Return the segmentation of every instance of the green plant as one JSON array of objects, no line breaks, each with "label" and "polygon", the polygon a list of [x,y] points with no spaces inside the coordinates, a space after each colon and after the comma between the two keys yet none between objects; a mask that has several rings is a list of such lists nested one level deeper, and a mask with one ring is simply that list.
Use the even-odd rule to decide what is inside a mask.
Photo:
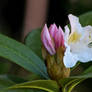
[{"label": "green plant", "polygon": [[[42,57],[41,50],[42,45],[40,36],[41,32],[41,29],[37,29],[35,30],[34,30],[30,33],[28,35],[25,39],[25,45],[14,40],[8,37],[1,34],[0,35],[0,56],[13,62],[19,65],[30,72],[34,72],[33,73],[40,76],[40,79],[38,80],[31,80],[31,76],[30,79],[31,81],[27,80],[29,79],[24,79],[8,75],[0,75],[0,92],[47,92],[60,92],[58,91],[62,90],[62,92],[71,92],[76,85],[77,85],[85,80],[89,78],[92,78],[92,65],[88,66],[80,75],[75,76],[71,76],[67,78],[65,78],[58,80],[58,84],[56,80],[51,80],[47,72],[47,67],[46,69],[45,63]],[[92,12],[91,12],[84,14],[80,16],[79,16],[81,24],[84,26],[87,25],[92,25]],[[74,71],[77,66],[82,65],[80,62],[79,64],[75,66],[75,67],[70,70],[73,71]],[[20,80],[22,82],[19,82]],[[59,88],[62,87],[62,89]],[[17,81],[18,79],[19,81]]]}]

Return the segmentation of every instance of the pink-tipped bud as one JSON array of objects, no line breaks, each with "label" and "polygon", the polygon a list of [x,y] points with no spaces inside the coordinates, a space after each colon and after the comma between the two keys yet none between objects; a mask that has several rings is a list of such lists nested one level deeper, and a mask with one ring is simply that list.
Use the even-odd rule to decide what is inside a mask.
[{"label": "pink-tipped bud", "polygon": [[[54,24],[53,24],[49,27],[49,31],[48,29],[46,23],[42,31],[41,35],[41,39],[43,43],[44,46],[51,55],[54,55],[56,52],[57,48],[61,47],[60,46],[64,47],[64,33],[62,29],[60,28],[62,27],[56,28],[58,27]],[[55,49],[56,49],[56,50],[55,51]]]},{"label": "pink-tipped bud", "polygon": [[49,28],[50,36],[51,34],[52,38],[54,38],[56,33],[57,33],[58,29],[56,25],[57,24],[52,24]]},{"label": "pink-tipped bud", "polygon": [[59,25],[59,28],[54,37],[55,41],[55,45],[56,49],[60,47],[60,46],[64,47],[64,33],[61,27]]},{"label": "pink-tipped bud", "polygon": [[43,43],[44,46],[51,55],[54,55],[56,53],[55,48],[54,42],[51,37],[46,24],[45,25],[42,31],[41,35],[41,39]]},{"label": "pink-tipped bud", "polygon": [[65,67],[63,61],[64,54],[66,47],[65,49],[64,42],[64,34],[62,29],[60,28],[62,27],[56,28],[58,27],[54,24],[53,24],[49,27],[49,31],[48,29],[46,23],[42,31],[41,35],[41,39],[43,43],[44,46],[42,48],[42,53],[44,60],[45,58],[46,63],[47,71],[51,79],[56,80],[58,83],[58,80],[69,77],[70,71],[70,69]]}]

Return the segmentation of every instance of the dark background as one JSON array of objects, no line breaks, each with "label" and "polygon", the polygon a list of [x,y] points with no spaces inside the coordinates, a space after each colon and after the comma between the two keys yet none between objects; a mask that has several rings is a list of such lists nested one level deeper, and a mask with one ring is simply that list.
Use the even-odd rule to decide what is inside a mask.
[{"label": "dark background", "polygon": [[[48,12],[46,21],[48,24],[49,25],[53,23],[56,23],[58,25],[62,25],[62,27],[66,24],[67,20],[67,15],[70,13],[72,13],[76,15],[80,15],[81,14],[92,10],[92,0],[49,0]],[[0,1],[0,19],[3,21],[0,21],[0,24],[4,26],[5,29],[5,26],[11,30],[12,37],[17,37],[15,36],[19,37],[18,36],[21,32],[22,31],[22,27],[23,23],[25,10],[26,4],[26,0],[2,0],[4,1]]]}]

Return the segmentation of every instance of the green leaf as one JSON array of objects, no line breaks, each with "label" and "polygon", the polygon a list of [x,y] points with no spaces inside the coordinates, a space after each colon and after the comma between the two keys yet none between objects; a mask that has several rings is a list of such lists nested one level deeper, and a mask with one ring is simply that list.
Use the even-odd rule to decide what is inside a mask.
[{"label": "green leaf", "polygon": [[18,89],[6,90],[0,90],[0,92],[46,92],[44,91],[33,89],[27,89],[23,88],[25,89]]},{"label": "green leaf", "polygon": [[45,92],[45,91],[38,89],[29,89],[25,88],[21,89],[23,88],[15,89],[8,90],[8,87],[15,85],[17,84],[15,83],[21,83],[25,82],[25,80],[19,77],[18,77],[11,75],[0,75],[0,92]]},{"label": "green leaf", "polygon": [[41,49],[42,46],[41,41],[41,29],[39,28],[40,29],[36,29],[31,32],[26,36],[25,40],[25,44],[30,48],[31,48],[32,51],[34,51],[34,53],[40,57],[41,58],[42,58]]},{"label": "green leaf", "polygon": [[89,78],[92,78],[92,66],[90,67],[84,72],[80,75],[76,76],[71,76],[71,77],[60,80],[60,84],[62,85],[63,91],[64,92],[70,92],[80,83],[85,80]]},{"label": "green leaf", "polygon": [[26,79],[30,81],[37,80],[44,79],[44,78],[33,73],[32,73],[28,75]]},{"label": "green leaf", "polygon": [[[68,82],[70,83],[66,85],[63,90],[64,92],[70,92],[80,83],[85,79],[75,79],[71,82]],[[67,86],[68,88],[68,89],[66,88]],[[67,91],[65,90],[67,89]]]},{"label": "green leaf", "polygon": [[13,81],[15,83],[22,83],[28,81],[26,79],[13,75],[0,75],[0,78],[5,78],[5,79]]},{"label": "green leaf", "polygon": [[14,82],[10,80],[3,76],[4,77],[0,76],[0,91],[10,86],[16,84]]},{"label": "green leaf", "polygon": [[15,63],[30,71],[40,75],[40,76],[44,76],[42,77],[48,78],[48,73],[47,75],[46,67],[42,60],[36,55],[30,50],[32,49],[30,49],[24,45],[16,41],[5,36],[0,34],[0,56],[10,60]]},{"label": "green leaf", "polygon": [[6,62],[2,59],[0,57],[0,74],[4,74],[8,72],[9,72],[9,71],[11,67],[11,63],[10,62]]},{"label": "green leaf", "polygon": [[80,83],[86,79],[80,78],[73,78],[69,77],[71,78],[66,78],[59,81],[59,82],[62,86],[62,92],[70,92]]},{"label": "green leaf", "polygon": [[92,11],[87,13],[86,13],[79,16],[80,22],[83,26],[92,25]]},{"label": "green leaf", "polygon": [[46,92],[44,91],[43,91],[35,89],[27,89],[23,88],[25,89],[19,89],[7,90],[0,90],[0,92]]},{"label": "green leaf", "polygon": [[27,89],[30,88],[43,90],[49,92],[59,92],[59,87],[56,81],[50,80],[34,80],[36,81],[22,83],[20,84],[15,85],[8,88],[9,90],[14,89],[27,88]]},{"label": "green leaf", "polygon": [[86,69],[83,73],[77,76],[72,76],[69,78],[87,78],[85,79],[90,78],[92,78],[92,64],[90,67]]},{"label": "green leaf", "polygon": [[7,90],[8,87],[14,85],[15,85],[15,81],[14,83],[10,78],[9,79],[7,75],[3,75],[1,76],[0,74],[0,92],[41,92],[37,90],[22,89],[18,90],[19,89],[11,90]]},{"label": "green leaf", "polygon": [[92,78],[92,73],[89,73],[85,74],[77,76],[73,76],[70,78],[87,78],[85,79],[90,78]]},{"label": "green leaf", "polygon": [[[80,74],[82,75],[74,76],[70,76],[69,78],[61,79],[59,82],[59,84],[63,85],[62,86],[63,92],[70,92],[80,83],[88,78],[92,78],[92,71],[90,74],[87,70],[87,72]],[[88,69],[89,70],[92,68]]]},{"label": "green leaf", "polygon": [[72,81],[78,80],[82,80],[80,79],[84,80],[88,78],[92,78],[92,66],[89,67],[89,68],[84,71],[81,75],[73,76],[69,76],[71,77],[60,80],[60,84],[61,83],[63,87],[69,83],[71,82],[72,84]]},{"label": "green leaf", "polygon": [[92,73],[92,65],[84,71],[83,74]]}]

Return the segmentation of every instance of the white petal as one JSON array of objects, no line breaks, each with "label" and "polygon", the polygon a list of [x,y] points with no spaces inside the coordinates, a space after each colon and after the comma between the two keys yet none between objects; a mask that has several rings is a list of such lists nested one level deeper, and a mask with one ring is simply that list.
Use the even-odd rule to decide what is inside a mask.
[{"label": "white petal", "polygon": [[75,31],[79,32],[80,33],[81,33],[83,29],[82,28],[80,23],[79,22],[79,18],[71,14],[68,15],[68,16],[71,26],[71,33]]},{"label": "white petal", "polygon": [[88,44],[92,42],[92,26],[87,26],[83,28],[83,32],[84,31],[80,40],[81,41],[79,41],[76,43],[74,43],[70,44],[71,53],[73,53],[77,55],[80,62],[85,62],[92,61],[92,46],[88,46],[90,45]]},{"label": "white petal", "polygon": [[65,54],[64,59],[64,63],[66,67],[72,67],[78,62],[76,61],[85,62],[83,63],[90,61],[92,61],[92,46],[89,46],[90,43],[92,43],[92,26],[90,26],[82,27],[80,23],[79,22],[79,18],[75,16],[74,16],[71,14],[68,16],[70,21],[71,27],[71,34],[69,36],[69,40],[72,36],[73,37],[72,40],[75,36],[73,34],[74,32],[79,34],[80,36],[80,38],[78,37],[76,38],[79,38],[78,40],[74,42],[73,41],[71,42],[70,40],[69,46],[65,46],[67,47],[64,56]]},{"label": "white petal", "polygon": [[92,61],[92,48],[84,47],[82,46],[80,50],[78,51],[80,52],[76,52],[76,54],[78,57],[80,62],[85,62],[83,63],[87,62]]},{"label": "white petal", "polygon": [[68,46],[66,49],[65,53],[64,54],[64,59],[63,57],[64,64],[66,68],[70,68],[74,66],[75,66],[76,62],[77,64],[78,59],[77,55],[71,53],[70,51],[70,47]]},{"label": "white petal", "polygon": [[92,26],[88,25],[88,26],[83,27],[84,30],[90,32],[88,31],[92,31]]},{"label": "white petal", "polygon": [[82,36],[81,41],[85,43],[86,44],[90,44],[88,43],[92,42],[92,26],[85,26],[87,27],[83,27],[83,31],[84,31]]},{"label": "white petal", "polygon": [[81,41],[82,42],[80,42],[73,44],[70,45],[71,49],[70,47],[71,51],[71,53],[76,55],[77,56],[79,61],[82,62],[87,62],[92,60],[92,47],[91,49],[88,45]]},{"label": "white petal", "polygon": [[70,31],[68,26],[67,25],[63,28],[65,28],[64,39],[67,44],[68,42],[68,40]]}]

